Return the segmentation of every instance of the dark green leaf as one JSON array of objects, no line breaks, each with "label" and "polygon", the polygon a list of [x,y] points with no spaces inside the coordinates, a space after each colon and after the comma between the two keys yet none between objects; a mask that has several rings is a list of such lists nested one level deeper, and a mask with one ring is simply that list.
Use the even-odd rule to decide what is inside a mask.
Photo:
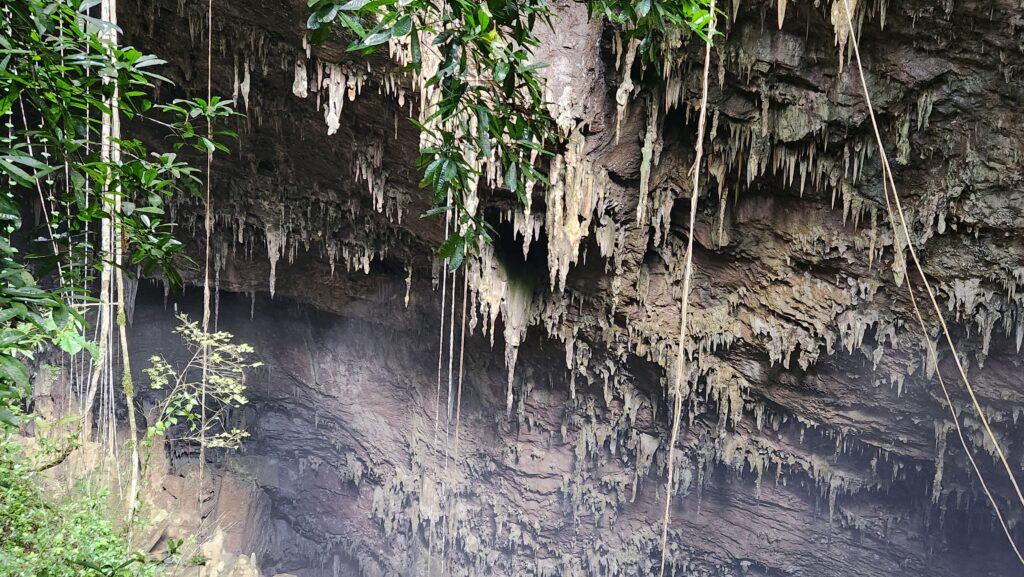
[{"label": "dark green leaf", "polygon": [[393,27],[391,32],[391,36],[397,38],[406,36],[411,33],[413,23],[411,16],[405,15],[398,20]]}]

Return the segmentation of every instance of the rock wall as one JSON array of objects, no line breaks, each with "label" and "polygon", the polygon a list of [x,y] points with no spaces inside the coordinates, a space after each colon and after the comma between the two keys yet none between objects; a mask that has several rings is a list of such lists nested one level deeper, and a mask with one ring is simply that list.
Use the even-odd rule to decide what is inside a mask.
[{"label": "rock wall", "polygon": [[[216,4],[214,91],[236,94],[247,115],[233,156],[215,164],[217,321],[258,348],[268,367],[251,378],[253,406],[239,417],[254,431],[242,454],[219,462],[224,476],[250,481],[270,503],[269,521],[247,524],[236,553],[255,556],[266,574],[286,571],[303,577],[406,574],[639,575],[657,571],[660,511],[664,501],[671,376],[678,350],[679,301],[699,84],[700,44],[680,38],[657,73],[642,70],[611,28],[587,20],[582,6],[566,1],[536,57],[550,63],[547,89],[566,144],[552,164],[553,186],[534,193],[528,213],[499,190],[482,194],[480,209],[501,234],[494,247],[468,266],[468,327],[458,436],[446,414],[457,393],[463,277],[446,278],[429,255],[444,234],[439,220],[418,218],[430,199],[416,187],[416,131],[403,119],[416,110],[417,90],[385,54],[360,61],[334,44],[310,49],[303,41],[304,3],[285,0],[232,0]],[[879,164],[844,29],[829,1],[734,1],[726,7],[729,23],[713,54],[708,167],[700,189],[686,391],[670,538],[673,575],[1013,575],[1020,569],[965,458],[934,374],[946,374],[968,443],[1018,541],[1021,510],[944,349],[930,361],[924,339],[941,344],[939,333],[920,334],[908,298],[907,250],[887,222]],[[1024,83],[1024,8],[1015,0],[943,2],[854,1],[867,78],[916,246],[986,413],[1016,473],[1021,473],[1023,435],[1016,423],[1024,402],[1021,366],[1024,199],[1020,197]],[[133,41],[168,58],[176,94],[203,90],[205,4],[153,2],[124,7],[123,26]],[[140,359],[169,346],[170,306],[195,307],[196,290],[162,300],[157,288],[143,288],[136,307],[134,337]],[[186,232],[202,226],[196,205],[183,201],[175,214]]]}]

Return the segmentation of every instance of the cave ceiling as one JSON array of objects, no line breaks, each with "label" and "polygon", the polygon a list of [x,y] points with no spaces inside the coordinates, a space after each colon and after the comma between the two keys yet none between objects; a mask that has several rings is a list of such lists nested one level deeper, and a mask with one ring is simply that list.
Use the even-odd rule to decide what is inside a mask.
[{"label": "cave ceiling", "polygon": [[[251,379],[253,439],[227,469],[254,479],[274,503],[258,553],[265,570],[310,575],[411,575],[440,569],[458,575],[649,575],[657,571],[671,404],[667,396],[677,353],[682,266],[688,234],[695,242],[688,359],[669,551],[675,575],[1015,575],[1021,571],[967,460],[934,374],[944,374],[968,444],[1018,542],[1023,514],[938,332],[920,333],[905,284],[922,296],[920,281],[906,269],[909,252],[888,223],[878,154],[849,46],[838,41],[829,1],[734,1],[725,8],[730,23],[713,51],[706,163],[695,230],[687,222],[700,81],[701,46],[684,40],[666,56],[667,80],[633,63],[611,27],[587,19],[583,5],[559,1],[553,28],[540,33],[551,110],[564,137],[548,188],[535,188],[528,213],[504,190],[481,190],[479,210],[500,236],[453,279],[431,255],[444,236],[443,218],[419,218],[430,206],[416,169],[418,88],[386,53],[364,58],[345,53],[343,39],[311,48],[304,39],[305,1],[223,0],[214,4],[214,92],[237,100],[239,140],[214,165],[215,265],[220,320],[259,349],[268,367]],[[1017,475],[1024,459],[1022,341],[1024,334],[1024,171],[1024,7],[1016,0],[862,0],[857,12],[865,74],[916,248],[986,416]],[[205,93],[205,2],[136,1],[122,8],[127,40],[168,60],[162,99]],[[459,456],[445,418],[451,341],[457,366],[464,273],[469,287],[465,378]],[[149,288],[142,291],[134,325],[144,347],[157,347],[167,317]],[[203,213],[188,198],[174,207],[182,231],[199,247]],[[512,382],[512,413],[506,416],[506,387]],[[940,347],[937,361],[928,357],[928,341]]]}]

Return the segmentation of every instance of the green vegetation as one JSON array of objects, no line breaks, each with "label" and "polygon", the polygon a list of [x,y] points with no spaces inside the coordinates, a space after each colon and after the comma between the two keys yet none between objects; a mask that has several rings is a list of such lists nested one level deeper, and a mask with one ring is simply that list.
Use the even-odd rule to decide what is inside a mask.
[{"label": "green vegetation", "polygon": [[11,441],[0,441],[0,538],[4,544],[0,548],[0,567],[4,567],[4,574],[14,576],[33,576],[40,575],[69,576],[81,573],[74,561],[84,561],[101,566],[119,564],[129,556],[123,540],[103,514],[105,503],[102,495],[87,495],[82,498],[54,503],[41,495],[39,474],[25,466],[26,457]]},{"label": "green vegetation", "polygon": [[[490,242],[490,230],[468,201],[476,195],[480,177],[492,188],[505,188],[525,204],[535,182],[547,183],[541,160],[562,145],[545,103],[543,85],[538,72],[545,64],[532,60],[532,50],[540,44],[534,28],[549,24],[554,16],[546,0],[489,0],[485,3],[462,0],[439,2],[432,0],[309,0],[311,12],[308,22],[314,43],[328,40],[332,27],[340,27],[356,37],[347,49],[367,53],[392,41],[408,48],[407,70],[419,78],[429,101],[420,103],[421,111],[417,125],[425,135],[418,164],[423,173],[421,187],[429,189],[436,206],[424,216],[452,212],[456,226],[438,251],[454,270],[482,242]],[[602,16],[621,28],[626,39],[637,40],[645,62],[652,61],[671,29],[692,31],[706,40],[710,14],[707,0],[633,1],[587,0],[588,14]]]},{"label": "green vegetation", "polygon": [[[86,338],[88,310],[97,312],[101,344],[114,329],[115,304],[126,373],[123,386],[134,436],[134,393],[128,371],[124,323],[124,278],[130,266],[180,285],[179,267],[191,265],[164,210],[173,195],[202,195],[202,174],[175,153],[185,148],[204,153],[228,151],[222,140],[235,134],[214,127],[233,114],[232,102],[213,97],[154,104],[149,97],[155,82],[170,83],[153,71],[164,61],[117,43],[117,28],[99,18],[96,0],[0,0],[0,231],[0,572],[5,576],[105,576],[152,575],[161,565],[179,564],[177,540],[157,559],[131,550],[127,536],[135,525],[138,455],[132,438],[132,485],[123,516],[100,487],[80,484],[68,492],[51,491],[44,472],[60,464],[78,447],[78,434],[56,439],[35,435],[38,451],[16,433],[19,426],[34,423],[37,432],[44,423],[23,410],[33,368],[61,371],[35,360],[55,348],[73,356],[88,354],[93,358],[83,434],[91,434],[90,415],[100,371],[112,371],[111,352]],[[243,390],[240,355],[252,350],[232,343],[226,332],[209,335],[189,323],[188,338],[214,348],[213,373],[197,385],[219,406],[236,402]],[[141,141],[121,136],[121,119],[153,124],[170,136],[168,151],[152,152]],[[167,402],[177,416],[192,418],[188,407],[180,406],[180,389],[175,388]],[[209,429],[224,411],[216,409],[202,419]],[[209,444],[231,445],[231,441],[214,434]],[[233,394],[227,400],[216,395],[226,389]],[[245,433],[230,430],[232,440]]]},{"label": "green vegetation", "polygon": [[[131,550],[126,534],[133,521],[128,514],[115,514],[118,503],[104,490],[105,484],[80,481],[73,488],[56,499],[43,488],[54,483],[45,477],[45,472],[61,464],[79,444],[76,435],[56,440],[40,435],[33,439],[40,449],[30,452],[26,442],[19,443],[12,430],[0,431],[0,574],[4,577],[145,577],[162,574],[161,568],[200,564],[203,558],[182,559],[179,553],[183,542],[174,540],[167,543],[167,550],[155,556]],[[206,333],[195,323],[182,316],[177,330],[192,357],[180,371],[162,357],[152,357],[153,366],[146,370],[154,389],[168,389],[155,424],[147,430],[145,442],[148,447],[158,438],[169,436],[173,442],[188,442],[212,448],[237,448],[248,432],[225,424],[227,410],[246,404],[244,378],[245,370],[261,365],[247,359],[254,352],[248,344],[234,343],[232,335],[226,332]],[[209,351],[206,386],[202,378],[201,355],[204,345]]]},{"label": "green vegetation", "polygon": [[608,21],[619,26],[625,39],[638,41],[638,53],[641,54],[645,63],[655,63],[663,54],[663,40],[673,30],[686,30],[691,31],[707,42],[711,40],[709,36],[709,26],[712,16],[708,0],[685,0],[665,1],[645,0],[637,2],[626,0],[607,1],[589,0],[586,4],[591,17],[603,15]]},{"label": "green vegetation", "polygon": [[[181,425],[174,436],[174,441],[198,443],[209,448],[237,448],[248,432],[226,424],[227,411],[246,404],[244,379],[246,370],[259,367],[261,363],[248,360],[254,351],[248,344],[232,342],[234,337],[227,332],[205,333],[197,322],[190,321],[184,314],[179,317],[181,323],[175,332],[180,335],[191,357],[184,367],[177,369],[161,356],[151,357],[151,367],[144,369],[150,379],[151,389],[168,391],[159,411],[156,422],[147,432],[147,441],[164,433],[177,425]],[[204,346],[208,352],[205,385],[202,358]]]},{"label": "green vegetation", "polygon": [[171,564],[195,564],[203,562],[198,558],[183,560],[179,558],[180,541],[169,542],[167,552],[155,557],[131,551],[122,531],[111,522],[109,514],[111,504],[109,495],[82,481],[58,500],[46,495],[42,489],[47,483],[42,471],[54,463],[51,451],[41,450],[37,455],[18,445],[9,433],[0,433],[0,573],[5,577],[145,577],[154,575],[159,567]]},{"label": "green vegetation", "polygon": [[[116,267],[114,249],[148,274],[159,270],[170,282],[181,283],[176,267],[188,262],[165,214],[165,202],[174,194],[198,193],[200,173],[172,152],[151,152],[138,140],[112,137],[111,124],[118,116],[162,124],[174,138],[173,149],[225,150],[224,145],[206,137],[205,126],[232,114],[229,101],[196,99],[155,107],[147,96],[155,80],[168,81],[151,70],[164,61],[129,47],[118,47],[107,40],[113,28],[90,15],[96,2],[79,0],[4,0],[0,12],[0,115],[6,129],[0,137],[0,371],[0,424],[14,425],[13,407],[29,388],[29,373],[24,363],[44,347],[55,346],[72,355],[87,348],[96,358],[98,350],[86,340],[84,308],[91,299],[86,290],[98,269]],[[21,213],[39,207],[45,219],[38,229],[26,226]],[[231,136],[227,131],[215,131],[215,137]],[[104,228],[113,240],[103,240]]]}]

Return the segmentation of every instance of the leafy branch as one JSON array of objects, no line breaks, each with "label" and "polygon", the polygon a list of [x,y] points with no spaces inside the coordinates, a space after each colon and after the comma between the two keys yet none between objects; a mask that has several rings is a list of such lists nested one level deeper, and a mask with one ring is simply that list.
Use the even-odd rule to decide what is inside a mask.
[{"label": "leafy branch", "polygon": [[[387,43],[408,46],[407,70],[420,79],[427,95],[435,97],[421,104],[420,120],[416,123],[424,137],[417,165],[424,173],[419,186],[430,190],[435,207],[423,215],[452,214],[456,225],[437,252],[455,270],[467,255],[492,238],[490,228],[475,212],[477,191],[482,175],[489,188],[505,188],[527,206],[534,183],[549,184],[537,162],[561,144],[543,97],[543,83],[537,72],[545,64],[532,61],[532,51],[540,42],[533,29],[540,23],[550,26],[554,15],[545,0],[490,0],[483,2],[418,0],[309,0],[311,12],[307,23],[314,43],[326,42],[334,25],[357,37],[347,49],[366,54]],[[637,41],[645,62],[651,62],[673,28],[692,32],[707,41],[711,15],[707,0],[587,0],[588,15],[604,17],[621,28],[626,38]]]},{"label": "leafy branch", "polygon": [[537,72],[544,65],[530,61],[532,49],[540,43],[533,30],[538,23],[550,24],[552,14],[544,0],[481,3],[461,0],[440,3],[429,0],[352,0],[344,3],[333,0],[310,0],[312,12],[308,22],[314,41],[325,41],[333,24],[357,36],[347,49],[365,54],[390,41],[408,47],[407,70],[420,79],[428,101],[421,103],[420,119],[414,122],[424,135],[417,165],[424,173],[420,185],[430,190],[436,208],[427,215],[448,213],[454,217],[454,228],[439,254],[455,269],[465,253],[478,249],[480,242],[490,242],[492,232],[475,210],[475,194],[482,178],[491,188],[504,188],[525,204],[535,182],[546,183],[546,178],[535,166],[538,157],[547,155],[555,136],[552,121],[544,106],[543,84]]},{"label": "leafy branch", "polygon": [[[151,152],[139,140],[104,138],[102,115],[111,113],[114,104],[125,119],[143,119],[163,125],[174,138],[173,149],[228,150],[219,140],[235,135],[219,129],[208,139],[204,127],[233,115],[230,100],[182,100],[155,108],[148,96],[155,82],[171,83],[152,70],[165,62],[130,47],[113,46],[101,37],[112,25],[90,16],[93,0],[20,0],[0,5],[0,117],[5,129],[0,135],[0,427],[15,423],[14,405],[29,387],[29,374],[23,362],[45,345],[55,345],[71,355],[86,349],[96,356],[97,350],[83,337],[87,325],[80,305],[92,300],[85,290],[95,269],[118,266],[109,250],[97,245],[100,222],[117,231],[119,252],[149,275],[159,269],[172,284],[182,283],[176,265],[188,262],[165,210],[169,197],[198,192],[199,172],[171,152]],[[21,212],[40,208],[44,217],[40,233],[26,227]],[[104,142],[118,144],[120,159],[104,156]],[[161,112],[168,121],[157,119],[152,113]],[[34,243],[46,249],[31,251]]]},{"label": "leafy branch", "polygon": [[664,54],[666,36],[674,31],[694,33],[705,42],[711,42],[709,30],[712,14],[708,0],[642,0],[638,1],[622,0],[588,0],[586,4],[589,17],[602,16],[612,23],[620,27],[623,36],[626,40],[638,42],[638,52],[642,57],[642,61],[648,64],[656,62]]},{"label": "leafy branch", "polygon": [[[162,356],[153,356],[150,360],[151,366],[143,371],[149,376],[151,389],[168,391],[165,399],[159,406],[155,424],[147,430],[146,441],[151,442],[156,437],[176,427],[175,440],[200,443],[207,447],[237,448],[243,438],[249,436],[246,431],[226,426],[227,412],[249,402],[245,396],[245,371],[262,366],[261,362],[249,360],[254,348],[247,344],[233,342],[234,337],[228,332],[204,332],[198,322],[190,321],[186,315],[179,315],[180,324],[175,330],[181,337],[190,358],[180,369],[176,368]],[[203,351],[207,351],[206,383],[203,376]]]}]

